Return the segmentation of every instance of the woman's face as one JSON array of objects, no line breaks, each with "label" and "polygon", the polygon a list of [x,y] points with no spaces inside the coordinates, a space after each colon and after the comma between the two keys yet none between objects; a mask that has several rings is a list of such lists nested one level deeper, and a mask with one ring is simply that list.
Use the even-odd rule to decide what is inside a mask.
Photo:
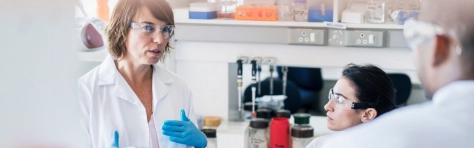
[{"label": "woman's face", "polygon": [[343,77],[338,80],[333,89],[333,97],[324,107],[327,112],[327,119],[328,123],[327,125],[330,130],[336,131],[343,130],[350,127],[363,123],[361,119],[362,116],[357,110],[351,109],[352,102],[358,102],[358,99],[356,97],[356,92],[355,88],[351,82],[347,78]]},{"label": "woman's face", "polygon": [[156,64],[160,59],[163,55],[165,48],[169,41],[169,37],[164,37],[162,33],[161,28],[167,24],[163,21],[156,19],[151,12],[147,7],[141,7],[136,14],[132,20],[131,28],[128,34],[126,44],[127,49],[127,53],[123,60],[131,61],[136,64],[149,65]]}]

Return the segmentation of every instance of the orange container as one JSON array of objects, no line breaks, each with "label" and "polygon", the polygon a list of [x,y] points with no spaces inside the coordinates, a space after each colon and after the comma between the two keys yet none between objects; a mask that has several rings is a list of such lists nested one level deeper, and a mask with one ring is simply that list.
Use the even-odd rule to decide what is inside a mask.
[{"label": "orange container", "polygon": [[249,20],[268,21],[276,21],[278,20],[277,15],[277,8],[275,7],[258,7],[244,6],[240,6],[236,8],[235,17],[236,20]]},{"label": "orange container", "polygon": [[109,20],[109,13],[108,0],[97,0],[98,7],[97,8],[97,17],[98,17],[106,22],[110,21]]}]

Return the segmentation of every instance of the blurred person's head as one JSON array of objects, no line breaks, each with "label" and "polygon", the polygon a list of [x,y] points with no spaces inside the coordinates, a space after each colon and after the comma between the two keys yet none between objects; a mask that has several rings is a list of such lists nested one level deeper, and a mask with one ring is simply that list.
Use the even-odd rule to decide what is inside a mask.
[{"label": "blurred person's head", "polygon": [[383,114],[394,109],[396,107],[394,102],[395,94],[393,85],[390,79],[386,73],[378,67],[371,65],[362,65],[349,64],[343,71],[343,75],[329,92],[329,101],[324,107],[327,112],[328,119],[328,123],[327,125],[330,130],[337,131],[346,129],[362,123],[370,121]]},{"label": "blurred person's head", "polygon": [[431,98],[438,89],[451,82],[458,80],[470,80],[474,79],[474,14],[472,11],[474,4],[474,0],[426,0],[422,2],[420,17],[405,23],[404,34],[408,44],[412,50],[417,71],[428,98]]},{"label": "blurred person's head", "polygon": [[133,61],[134,63],[151,65],[157,63],[160,59],[164,59],[164,56],[170,52],[169,40],[173,34],[174,22],[173,12],[169,4],[164,0],[119,0],[116,6],[106,30],[109,44],[109,53],[118,60],[124,60]]}]

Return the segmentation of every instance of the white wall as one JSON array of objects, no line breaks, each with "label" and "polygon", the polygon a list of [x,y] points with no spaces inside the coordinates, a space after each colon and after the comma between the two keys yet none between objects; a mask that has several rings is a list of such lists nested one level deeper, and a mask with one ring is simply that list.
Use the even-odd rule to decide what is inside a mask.
[{"label": "white wall", "polygon": [[77,45],[74,39],[74,0],[0,0],[0,7],[0,86],[0,115],[1,119],[0,126],[0,147],[12,148],[21,147],[55,147],[84,148],[84,141],[79,133],[80,129],[76,93],[76,81],[79,75],[77,71],[81,66],[76,59]]}]

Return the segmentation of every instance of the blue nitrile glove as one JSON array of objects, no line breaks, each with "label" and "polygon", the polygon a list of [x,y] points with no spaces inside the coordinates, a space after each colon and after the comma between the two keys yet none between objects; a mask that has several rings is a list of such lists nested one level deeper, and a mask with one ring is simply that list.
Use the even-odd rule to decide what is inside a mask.
[{"label": "blue nitrile glove", "polygon": [[189,146],[193,146],[197,148],[204,148],[207,144],[207,139],[204,133],[202,132],[187,118],[184,110],[181,110],[181,121],[175,120],[169,120],[165,121],[163,127],[162,125],[163,134],[167,136],[169,136],[169,140],[173,142],[183,144]]},{"label": "blue nitrile glove", "polygon": [[114,131],[113,136],[113,141],[111,145],[111,148],[119,148],[119,135],[117,131]]}]

